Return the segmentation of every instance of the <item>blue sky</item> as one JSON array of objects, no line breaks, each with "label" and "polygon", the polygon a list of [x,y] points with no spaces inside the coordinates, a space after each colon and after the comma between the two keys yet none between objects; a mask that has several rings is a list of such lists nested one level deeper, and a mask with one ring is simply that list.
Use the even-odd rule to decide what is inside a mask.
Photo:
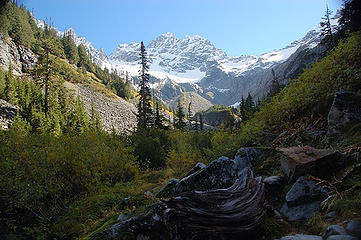
[{"label": "blue sky", "polygon": [[40,19],[51,18],[55,26],[62,30],[72,26],[78,35],[84,36],[98,48],[104,48],[108,55],[121,43],[139,42],[143,40],[146,44],[161,34],[167,32],[172,32],[179,38],[189,35],[197,34],[210,40],[216,47],[220,48],[229,55],[234,56],[252,54],[259,54],[283,47],[304,35],[318,24],[324,14],[327,3],[334,12],[342,6],[342,0],[22,0],[21,2]]}]

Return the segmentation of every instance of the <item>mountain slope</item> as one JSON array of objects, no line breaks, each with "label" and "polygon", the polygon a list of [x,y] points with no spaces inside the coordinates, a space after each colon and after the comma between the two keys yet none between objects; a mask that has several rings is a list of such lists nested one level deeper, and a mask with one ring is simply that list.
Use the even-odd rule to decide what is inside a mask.
[{"label": "mountain slope", "polygon": [[[285,74],[286,65],[291,64],[289,60],[292,55],[294,60],[299,52],[306,49],[313,49],[320,41],[320,27],[316,27],[301,38],[281,49],[259,55],[237,56],[229,56],[220,49],[216,48],[209,40],[197,35],[178,38],[172,33],[165,33],[150,42],[146,48],[149,56],[152,87],[166,104],[172,105],[185,92],[195,92],[201,97],[213,104],[233,105],[238,103],[242,96],[247,96],[249,92],[256,97],[260,97],[267,92],[271,78],[271,69],[275,70],[277,76],[282,80],[287,76],[292,74]],[[77,45],[82,43],[92,57],[93,61],[102,66],[123,76],[127,73],[132,77],[133,82],[136,86],[139,67],[139,55],[140,43],[121,44],[107,57],[103,50],[98,50],[88,41],[83,37],[77,36],[71,28],[70,31]],[[300,69],[294,69],[293,73],[299,73]],[[338,15],[331,20],[336,23]],[[306,63],[298,65],[303,68]],[[315,55],[310,61],[315,59]]]}]

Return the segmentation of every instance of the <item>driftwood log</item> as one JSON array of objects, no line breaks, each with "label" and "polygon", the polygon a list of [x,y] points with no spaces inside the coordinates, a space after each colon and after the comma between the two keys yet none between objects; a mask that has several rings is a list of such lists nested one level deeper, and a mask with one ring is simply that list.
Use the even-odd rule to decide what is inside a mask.
[{"label": "driftwood log", "polygon": [[265,199],[264,186],[260,178],[254,178],[251,168],[245,168],[234,183],[230,188],[205,191],[196,191],[179,194],[180,196],[164,200],[156,204],[145,214],[119,223],[104,231],[94,239],[118,239],[120,234],[132,234],[135,238],[148,239],[157,239],[172,240],[177,239],[181,240],[196,239],[252,239],[252,236],[257,235],[258,229],[262,223],[265,215]]},{"label": "driftwood log", "polygon": [[[198,238],[205,235],[210,236],[215,235],[220,236],[240,236],[254,233],[262,223],[265,212],[264,186],[260,178],[254,178],[251,170],[247,168],[242,173],[240,177],[232,186],[227,189],[221,189],[206,191],[197,191],[185,193],[178,197],[170,199],[164,202],[168,207],[166,211],[163,215],[166,221],[175,223],[184,230],[186,235],[190,234],[193,238]],[[181,237],[188,237],[186,236],[178,236]]]}]

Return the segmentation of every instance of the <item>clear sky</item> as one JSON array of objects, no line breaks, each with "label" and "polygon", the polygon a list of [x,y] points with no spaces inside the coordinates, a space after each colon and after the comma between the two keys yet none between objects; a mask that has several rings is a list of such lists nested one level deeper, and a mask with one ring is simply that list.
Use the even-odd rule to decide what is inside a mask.
[{"label": "clear sky", "polygon": [[98,48],[104,48],[108,55],[121,43],[139,42],[143,40],[146,44],[161,34],[168,32],[174,33],[179,39],[188,35],[192,36],[197,34],[210,40],[216,47],[220,48],[229,55],[234,56],[252,54],[259,54],[284,47],[293,41],[303,36],[318,24],[325,12],[326,2],[334,12],[342,6],[342,0],[17,0],[26,6],[39,19],[51,18],[55,26],[62,30],[72,27],[78,35],[84,36]]}]

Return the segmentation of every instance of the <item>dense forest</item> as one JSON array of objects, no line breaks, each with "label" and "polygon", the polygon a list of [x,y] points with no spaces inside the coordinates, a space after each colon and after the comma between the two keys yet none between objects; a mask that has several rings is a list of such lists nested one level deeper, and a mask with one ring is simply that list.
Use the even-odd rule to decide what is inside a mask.
[{"label": "dense forest", "polygon": [[[156,191],[171,178],[180,178],[198,162],[209,163],[221,156],[233,157],[240,147],[260,146],[266,148],[276,148],[280,135],[296,136],[309,125],[324,129],[328,112],[325,106],[330,106],[334,93],[341,89],[361,94],[361,44],[360,15],[356,1],[347,2],[341,12],[340,27],[337,33],[325,34],[324,43],[329,49],[323,58],[316,61],[295,80],[290,80],[288,85],[274,87],[267,96],[255,103],[251,96],[241,100],[241,106],[235,111],[242,120],[240,124],[227,124],[218,129],[203,130],[202,115],[191,116],[179,103],[174,115],[174,124],[166,120],[159,102],[153,100],[150,92],[147,56],[143,43],[140,55],[142,70],[140,78],[138,101],[137,130],[128,134],[104,132],[98,112],[94,109],[88,115],[81,99],[64,87],[64,82],[89,83],[89,76],[95,76],[108,90],[125,99],[131,99],[133,94],[129,82],[92,62],[83,45],[77,47],[71,35],[66,33],[62,36],[57,35],[50,22],[45,25],[44,29],[38,28],[30,12],[10,1],[1,1],[0,23],[3,41],[10,38],[18,44],[27,47],[39,56],[38,64],[24,76],[14,76],[11,65],[7,71],[0,71],[0,98],[19,107],[13,123],[8,130],[0,130],[0,237],[7,239],[87,239],[116,222],[119,213],[127,214],[143,212],[146,206],[159,200],[152,194],[144,194],[149,191]],[[315,143],[301,136],[303,143],[323,148],[331,146],[336,149],[345,150],[355,146],[360,148],[361,130],[359,123],[339,136]],[[344,196],[335,200],[334,206],[342,218],[351,218],[361,211],[360,179],[355,186],[340,193]],[[272,239],[294,230],[267,218],[262,229],[268,234],[262,239]],[[278,159],[270,158],[262,164],[254,167],[264,175],[281,174]],[[296,144],[292,139],[284,145]]]}]

